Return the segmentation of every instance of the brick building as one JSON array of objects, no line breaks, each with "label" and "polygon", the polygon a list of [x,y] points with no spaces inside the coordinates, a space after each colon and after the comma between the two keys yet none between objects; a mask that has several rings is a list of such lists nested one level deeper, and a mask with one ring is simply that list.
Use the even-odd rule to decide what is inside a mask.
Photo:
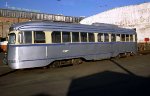
[{"label": "brick building", "polygon": [[30,21],[41,20],[47,20],[55,22],[60,22],[75,23],[79,23],[83,18],[84,17],[79,17],[67,16],[52,14],[41,13],[35,12],[24,11],[20,10],[4,9],[0,9],[0,37],[1,39],[5,39],[7,36],[9,32],[9,28],[11,24],[22,22]]}]

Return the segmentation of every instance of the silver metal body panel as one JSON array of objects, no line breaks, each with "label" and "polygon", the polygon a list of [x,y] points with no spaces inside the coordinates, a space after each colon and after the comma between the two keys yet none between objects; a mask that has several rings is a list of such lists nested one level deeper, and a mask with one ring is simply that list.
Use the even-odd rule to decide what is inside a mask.
[{"label": "silver metal body panel", "polygon": [[136,52],[136,43],[134,42],[114,42],[116,43],[110,42],[106,42],[108,43],[75,43],[57,44],[44,44],[26,45],[9,45],[8,56],[8,62],[9,66],[13,69],[17,69],[28,68],[45,66],[56,60],[68,59],[75,58],[83,58],[87,60],[99,60],[107,58],[114,57],[120,53],[129,52],[137,53]]}]

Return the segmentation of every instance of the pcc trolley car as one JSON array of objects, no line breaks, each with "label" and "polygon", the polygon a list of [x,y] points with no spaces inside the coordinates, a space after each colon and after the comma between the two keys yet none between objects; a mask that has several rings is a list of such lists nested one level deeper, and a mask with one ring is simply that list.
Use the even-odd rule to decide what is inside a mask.
[{"label": "pcc trolley car", "polygon": [[36,21],[28,22],[16,24],[11,26],[10,31],[8,45],[8,50],[7,57],[8,65],[13,69],[31,68],[36,67],[40,67],[49,65],[53,64],[55,66],[59,66],[62,64],[66,64],[67,62],[75,64],[80,64],[82,59],[89,60],[97,60],[104,59],[112,57],[115,57],[121,54],[136,54],[137,50],[136,36],[136,32],[134,30],[116,27],[103,26],[85,25],[79,24],[61,23],[57,22],[57,23],[45,21]]}]

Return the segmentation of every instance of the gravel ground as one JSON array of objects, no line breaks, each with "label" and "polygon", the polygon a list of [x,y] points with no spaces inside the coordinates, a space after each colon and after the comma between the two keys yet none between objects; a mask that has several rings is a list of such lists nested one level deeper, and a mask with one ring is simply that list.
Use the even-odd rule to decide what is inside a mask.
[{"label": "gravel ground", "polygon": [[[129,57],[117,59],[105,60],[97,61],[91,62],[93,61],[84,62],[83,64],[75,66],[70,66],[59,68],[48,69],[38,68],[33,69],[15,70],[10,69],[7,65],[4,65],[0,64],[0,92],[1,96],[130,96],[150,96],[150,91],[149,93],[150,87],[150,54],[145,54],[147,55],[140,55]],[[1,54],[0,53],[0,58],[2,58]]]}]

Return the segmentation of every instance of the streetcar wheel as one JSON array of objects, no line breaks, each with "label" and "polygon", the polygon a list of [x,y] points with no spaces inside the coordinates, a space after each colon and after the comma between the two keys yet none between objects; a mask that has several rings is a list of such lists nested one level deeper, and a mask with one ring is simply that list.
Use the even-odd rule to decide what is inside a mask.
[{"label": "streetcar wheel", "polygon": [[134,56],[135,55],[132,51],[130,54],[130,56]]},{"label": "streetcar wheel", "polygon": [[126,54],[126,57],[129,57],[130,55],[130,53],[128,51]]},{"label": "streetcar wheel", "polygon": [[121,58],[121,54],[119,54],[114,58],[119,59]]},{"label": "streetcar wheel", "polygon": [[61,67],[61,62],[60,61],[56,61],[52,63],[51,67],[53,68],[57,68]]},{"label": "streetcar wheel", "polygon": [[83,61],[80,59],[73,59],[73,63],[72,61],[73,65],[78,65],[82,63]]}]

